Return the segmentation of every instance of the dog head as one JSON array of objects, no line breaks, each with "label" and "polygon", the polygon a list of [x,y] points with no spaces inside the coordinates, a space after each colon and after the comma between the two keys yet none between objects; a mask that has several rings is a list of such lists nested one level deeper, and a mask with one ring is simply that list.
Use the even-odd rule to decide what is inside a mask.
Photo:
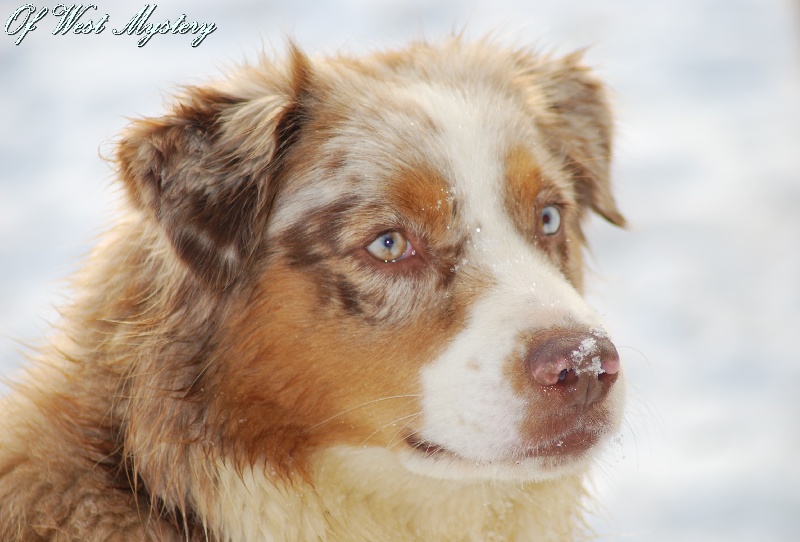
[{"label": "dog head", "polygon": [[216,452],[243,465],[265,461],[279,471],[298,470],[316,452],[334,446],[373,446],[391,450],[409,470],[436,477],[503,477],[533,479],[553,476],[579,464],[619,422],[622,396],[619,358],[597,315],[582,300],[582,220],[591,209],[615,224],[624,224],[609,189],[611,122],[602,86],[574,55],[559,60],[480,42],[471,46],[456,40],[437,46],[418,44],[405,51],[359,58],[310,59],[293,48],[287,62],[246,67],[219,84],[188,90],[168,116],[133,123],[118,146],[118,161],[129,199],[164,245],[153,253],[180,268],[188,294],[172,304],[174,312],[188,312],[202,302],[211,340],[197,353],[185,385],[194,395],[192,418]]}]

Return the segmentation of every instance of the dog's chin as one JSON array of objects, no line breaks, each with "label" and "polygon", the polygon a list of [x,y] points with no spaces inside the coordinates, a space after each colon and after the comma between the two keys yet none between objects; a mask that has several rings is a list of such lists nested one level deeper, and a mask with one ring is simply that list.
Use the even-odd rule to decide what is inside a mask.
[{"label": "dog's chin", "polygon": [[401,462],[406,469],[416,474],[436,479],[457,480],[545,481],[584,471],[600,444],[608,438],[602,434],[578,432],[572,434],[538,443],[523,450],[511,451],[503,457],[490,460],[479,460],[467,458],[440,445],[410,437],[406,439],[407,446],[398,452]]}]

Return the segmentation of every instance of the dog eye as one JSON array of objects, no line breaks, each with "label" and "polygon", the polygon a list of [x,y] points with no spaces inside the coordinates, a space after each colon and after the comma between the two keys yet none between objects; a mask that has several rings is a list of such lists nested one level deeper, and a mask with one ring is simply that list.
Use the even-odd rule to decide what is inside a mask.
[{"label": "dog eye", "polygon": [[545,235],[554,235],[559,231],[561,219],[560,212],[557,207],[551,205],[543,208],[541,212],[541,218],[542,230]]},{"label": "dog eye", "polygon": [[380,235],[369,245],[366,248],[370,255],[379,260],[386,262],[395,262],[409,257],[415,255],[415,250],[407,239],[400,233],[395,231],[391,231]]}]

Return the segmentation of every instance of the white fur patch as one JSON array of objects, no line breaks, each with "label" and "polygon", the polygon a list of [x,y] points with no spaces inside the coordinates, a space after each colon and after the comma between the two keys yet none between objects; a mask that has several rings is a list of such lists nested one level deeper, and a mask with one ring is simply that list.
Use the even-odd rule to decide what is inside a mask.
[{"label": "white fur patch", "polygon": [[[442,89],[421,85],[412,89],[442,131],[439,151],[445,155],[452,175],[453,190],[472,233],[468,248],[457,272],[462,273],[478,272],[491,275],[494,284],[481,293],[471,309],[467,324],[438,358],[422,370],[424,426],[415,437],[442,447],[468,462],[485,466],[501,464],[512,457],[514,450],[524,446],[520,432],[527,401],[516,395],[506,372],[508,361],[521,360],[524,353],[518,339],[522,332],[569,324],[600,328],[599,318],[551,262],[520,236],[505,211],[503,201],[505,136],[516,123],[513,105],[499,100],[496,94],[475,92],[473,102]],[[445,460],[428,460],[419,463],[412,459],[408,468],[424,470],[426,464],[440,463],[439,467],[432,467],[434,475],[448,477],[440,464]],[[525,459],[528,477],[547,476],[541,461]]]}]

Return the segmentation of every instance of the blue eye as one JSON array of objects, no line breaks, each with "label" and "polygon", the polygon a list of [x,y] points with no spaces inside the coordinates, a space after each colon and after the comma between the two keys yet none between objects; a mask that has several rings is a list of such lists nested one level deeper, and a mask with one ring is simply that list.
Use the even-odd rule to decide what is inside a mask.
[{"label": "blue eye", "polygon": [[550,205],[543,208],[541,212],[541,224],[542,230],[545,235],[554,235],[559,231],[560,227],[561,218],[559,209],[555,206]]},{"label": "blue eye", "polygon": [[367,252],[376,259],[386,262],[395,262],[406,258],[415,254],[415,251],[409,241],[399,232],[392,231],[382,234],[366,247]]}]

